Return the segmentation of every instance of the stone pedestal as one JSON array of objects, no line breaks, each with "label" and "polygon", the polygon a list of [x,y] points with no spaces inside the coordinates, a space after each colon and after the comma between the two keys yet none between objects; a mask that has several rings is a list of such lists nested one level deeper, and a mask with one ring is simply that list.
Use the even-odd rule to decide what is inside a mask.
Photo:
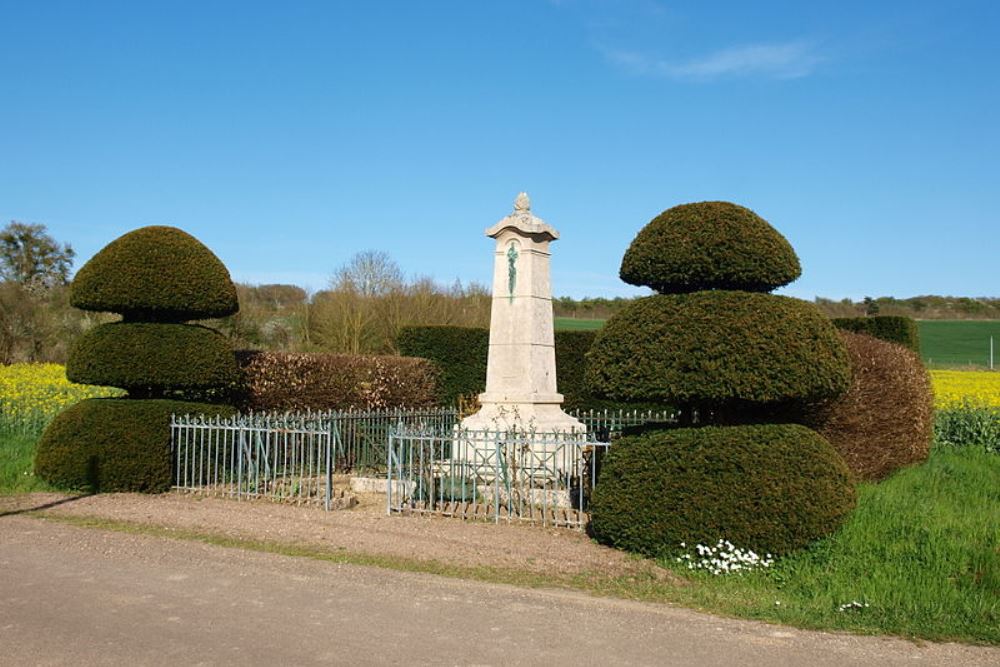
[{"label": "stone pedestal", "polygon": [[530,201],[525,193],[520,193],[515,202],[514,212],[486,230],[487,236],[496,239],[486,391],[480,395],[481,410],[461,422],[461,428],[503,430],[513,427],[544,432],[585,432],[581,422],[562,411],[563,396],[557,391],[553,319],[551,296],[549,243],[560,238],[557,231],[531,213]]}]

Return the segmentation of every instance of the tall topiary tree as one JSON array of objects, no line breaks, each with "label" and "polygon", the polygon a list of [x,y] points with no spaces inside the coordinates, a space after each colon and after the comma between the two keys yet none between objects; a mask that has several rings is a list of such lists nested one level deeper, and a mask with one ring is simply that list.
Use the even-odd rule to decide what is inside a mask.
[{"label": "tall topiary tree", "polygon": [[239,311],[235,287],[223,263],[205,246],[181,229],[155,226],[137,229],[110,243],[81,268],[71,286],[71,304],[82,309],[120,314],[123,321],[99,326],[86,333],[71,350],[67,365],[67,377],[73,382],[121,387],[127,391],[126,399],[96,399],[83,402],[60,414],[41,437],[36,458],[36,474],[56,485],[106,490],[160,491],[169,488],[169,417],[172,412],[229,412],[227,407],[188,401],[195,396],[221,398],[238,377],[234,354],[227,340],[216,331],[186,321],[226,316]]},{"label": "tall topiary tree", "polygon": [[[612,448],[593,498],[593,532],[603,541],[651,554],[677,545],[662,540],[704,540],[704,526],[739,537],[749,545],[770,545],[775,552],[797,546],[835,528],[855,499],[842,461],[824,438],[803,427],[775,432],[759,430],[760,423],[802,421],[808,406],[838,397],[849,388],[851,376],[847,352],[831,322],[809,303],[769,293],[799,277],[800,263],[787,239],[751,210],[725,201],[679,205],[660,214],[640,231],[623,257],[620,276],[627,283],[653,288],[658,294],[637,300],[611,318],[597,335],[588,357],[587,379],[594,394],[619,401],[668,403],[680,408],[682,428],[644,433],[642,447],[626,439]],[[803,494],[776,507],[760,484],[747,484],[741,508],[757,506],[767,521],[734,523],[742,511],[723,511],[731,505],[694,496],[686,499],[701,510],[682,514],[669,504],[688,488],[717,489],[725,476],[745,474],[750,478],[796,480],[781,486],[789,493]],[[796,537],[776,544],[766,533],[789,512],[795,507],[794,522],[805,527]],[[808,479],[802,479],[802,460],[793,443],[798,437],[811,454]],[[767,446],[768,437],[781,442],[766,458],[744,455]],[[689,466],[675,460],[681,451],[713,465]],[[642,508],[642,521],[623,516],[630,504]],[[635,460],[671,451],[672,462]],[[769,467],[765,474],[745,468],[756,460]],[[694,426],[724,426],[710,437]],[[675,464],[683,473],[657,474]],[[670,530],[663,529],[669,515]]]}]

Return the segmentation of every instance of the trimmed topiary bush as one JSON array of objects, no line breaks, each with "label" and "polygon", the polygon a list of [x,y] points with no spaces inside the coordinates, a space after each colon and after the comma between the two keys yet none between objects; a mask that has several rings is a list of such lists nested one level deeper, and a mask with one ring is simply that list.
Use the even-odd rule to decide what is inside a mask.
[{"label": "trimmed topiary bush", "polygon": [[620,271],[620,279],[630,284],[649,287],[660,293],[680,293],[716,289],[768,292],[794,281],[801,273],[799,261],[789,242],[768,223],[749,209],[727,202],[716,201],[680,205],[664,211],[640,231],[624,255]]},{"label": "trimmed topiary bush", "polygon": [[106,246],[81,268],[74,278],[71,289],[71,305],[85,310],[120,313],[128,321],[182,322],[187,320],[223,317],[238,312],[238,303],[235,287],[225,266],[209,249],[192,236],[177,228],[151,225],[129,232]]},{"label": "trimmed topiary bush", "polygon": [[99,492],[164,492],[172,486],[172,467],[170,455],[170,417],[172,413],[198,413],[230,415],[233,409],[224,406],[165,400],[88,399],[63,410],[46,429],[38,444],[34,471],[41,478],[58,487]]},{"label": "trimmed topiary bush", "polygon": [[843,331],[839,333],[845,342],[851,361],[853,378],[850,390],[841,398],[824,406],[809,417],[808,424],[829,440],[858,479],[872,481],[883,479],[902,467],[923,461],[928,457],[934,428],[933,393],[929,376],[918,355],[904,347],[865,335]]},{"label": "trimmed topiary bush", "polygon": [[182,230],[169,227],[145,227],[129,233],[110,243],[79,270],[71,287],[71,304],[86,310],[107,311],[123,314],[124,322],[100,326],[84,335],[69,353],[67,376],[77,382],[121,387],[128,391],[128,399],[105,402],[86,401],[61,413],[44,431],[35,462],[38,476],[53,485],[102,490],[162,491],[169,488],[169,413],[232,411],[224,407],[157,399],[202,397],[222,400],[238,377],[232,350],[225,338],[208,328],[181,324],[184,320],[224,316],[239,310],[235,288],[225,267],[209,249]]},{"label": "trimmed topiary bush", "polygon": [[402,407],[416,408],[436,405],[438,392],[437,382],[438,370],[429,360],[407,357],[288,353],[257,351],[239,351],[237,355],[242,377],[241,408],[255,411],[287,411],[345,409],[376,409]]},{"label": "trimmed topiary bush", "polygon": [[593,492],[591,508],[591,530],[596,539],[611,546],[651,556],[665,555],[680,549],[680,544],[715,544],[721,537],[741,548],[774,554],[786,554],[834,531],[854,507],[856,498],[847,466],[826,440],[806,427],[786,424],[691,428],[655,431],[619,439],[605,456],[601,475]]},{"label": "trimmed topiary bush", "polygon": [[829,321],[813,305],[789,297],[730,291],[708,291],[679,295],[658,295],[637,300],[612,317],[597,335],[590,352],[587,378],[592,392],[620,401],[649,401],[690,406],[700,411],[703,418],[724,422],[750,412],[751,416],[771,410],[831,399],[846,391],[851,380],[846,351]]},{"label": "trimmed topiary bush", "polygon": [[839,329],[856,333],[864,334],[905,347],[916,353],[920,353],[919,332],[916,322],[911,318],[903,316],[875,316],[871,317],[836,318],[831,321]]},{"label": "trimmed topiary bush", "polygon": [[128,390],[132,397],[161,395],[170,390],[195,390],[226,387],[237,382],[238,373],[231,344],[222,335],[211,329],[197,325],[144,323],[113,323],[99,326],[89,331],[77,341],[71,352],[66,369],[67,378],[76,383],[120,387]]}]

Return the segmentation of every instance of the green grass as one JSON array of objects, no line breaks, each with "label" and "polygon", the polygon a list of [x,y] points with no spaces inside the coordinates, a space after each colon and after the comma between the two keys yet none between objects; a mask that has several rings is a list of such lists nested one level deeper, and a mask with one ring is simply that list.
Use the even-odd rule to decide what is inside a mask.
[{"label": "green grass", "polygon": [[38,434],[25,434],[0,430],[0,495],[16,493],[26,493],[36,491],[51,490],[46,484],[34,476],[33,463]]},{"label": "green grass", "polygon": [[989,340],[992,335],[994,339],[994,363],[1000,367],[1000,320],[923,320],[918,322],[921,346],[921,355],[926,363],[935,367],[972,366],[987,367],[989,362]]},{"label": "green grass", "polygon": [[[743,576],[716,577],[698,572],[692,577],[697,583],[686,595],[686,603],[739,616],[763,619],[805,627],[842,629],[870,633],[887,633],[933,639],[959,639],[1000,644],[1000,457],[974,448],[941,448],[936,449],[926,464],[903,471],[878,485],[867,484],[860,486],[858,508],[841,531],[804,552],[779,561],[770,571]],[[855,600],[869,603],[869,608],[842,613],[837,607]],[[682,572],[681,566],[668,561],[667,566]]]},{"label": "green grass", "polygon": [[554,320],[554,328],[557,330],[596,330],[603,327],[605,319],[582,319],[567,317],[556,317]]}]

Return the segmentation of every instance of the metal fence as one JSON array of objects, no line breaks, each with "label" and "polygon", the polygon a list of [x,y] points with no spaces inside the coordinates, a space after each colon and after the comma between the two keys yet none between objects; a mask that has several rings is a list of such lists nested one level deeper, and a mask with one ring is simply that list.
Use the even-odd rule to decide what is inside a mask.
[{"label": "metal fence", "polygon": [[[174,416],[170,425],[176,489],[234,497],[264,497],[295,502],[321,503],[330,508],[333,472],[385,475],[410,475],[413,455],[435,461],[438,468],[463,462],[459,469],[448,472],[451,479],[477,480],[472,506],[463,507],[461,512],[482,511],[480,488],[498,470],[508,475],[505,490],[489,496],[509,515],[532,518],[532,508],[542,507],[542,523],[577,525],[580,516],[570,519],[564,509],[583,512],[596,474],[599,456],[592,456],[629,426],[672,419],[671,413],[630,410],[572,412],[587,428],[587,433],[562,435],[556,444],[554,434],[534,434],[540,445],[526,449],[524,437],[512,439],[507,431],[489,441],[477,436],[457,442],[454,437],[459,420],[458,412],[451,408],[369,410],[292,413],[256,413],[216,419],[190,415]],[[443,500],[445,487],[425,476],[417,475],[435,489],[426,499],[411,497],[406,500],[410,509],[435,496]],[[566,438],[583,443],[582,449],[567,444]],[[559,474],[552,473],[554,461],[562,461]],[[448,496],[453,504],[468,495]],[[576,469],[585,463],[592,466],[587,472]],[[410,448],[404,457],[399,447]],[[572,503],[567,499],[575,493],[578,497]],[[561,452],[549,451],[555,445]],[[404,441],[401,434],[412,435]]]},{"label": "metal fence", "polygon": [[543,525],[581,528],[586,525],[590,494],[598,475],[602,456],[610,445],[571,433],[540,433],[522,430],[492,431],[473,431],[458,429],[446,434],[403,428],[390,431],[387,456],[387,513],[427,513],[471,519],[502,521],[524,521]]},{"label": "metal fence", "polygon": [[186,415],[171,418],[171,446],[174,465],[174,489],[235,498],[267,498],[289,502],[323,504],[329,511],[333,494],[333,451],[330,428],[305,418],[296,419],[286,414],[273,422],[266,418],[249,419],[239,416],[225,419]]},{"label": "metal fence", "polygon": [[571,410],[567,413],[576,418],[586,426],[588,437],[601,442],[609,442],[620,435],[625,428],[657,422],[673,422],[677,419],[674,412],[666,410],[610,409],[602,410]]}]

